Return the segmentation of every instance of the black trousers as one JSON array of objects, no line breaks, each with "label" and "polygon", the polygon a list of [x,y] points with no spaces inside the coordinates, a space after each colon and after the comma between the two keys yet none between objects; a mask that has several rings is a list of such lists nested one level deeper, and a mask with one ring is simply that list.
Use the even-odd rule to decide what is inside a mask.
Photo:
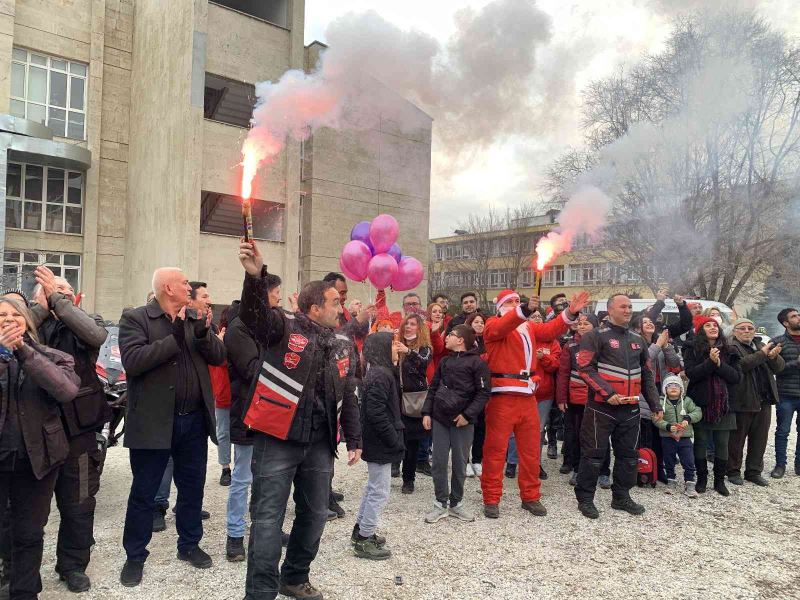
[{"label": "black trousers", "polygon": [[[564,413],[564,425],[565,429],[564,438],[564,464],[571,466],[576,473],[579,469],[581,456],[580,432],[585,409],[585,405],[569,404],[566,413]],[[611,450],[609,446],[600,470],[599,475],[604,476],[610,476],[610,464]]]},{"label": "black trousers", "polygon": [[728,475],[739,475],[741,470],[745,441],[747,442],[747,454],[745,464],[745,477],[753,477],[761,474],[764,466],[763,459],[766,450],[771,422],[772,406],[767,403],[762,403],[760,412],[736,412],[737,429],[731,435],[729,442],[727,471]]},{"label": "black trousers", "polygon": [[553,446],[557,445],[557,438],[560,431],[562,435],[562,439],[565,432],[564,414],[559,410],[557,404],[554,402],[551,408],[547,426],[546,428],[548,445]]},{"label": "black trousers", "polygon": [[405,454],[402,463],[402,478],[403,482],[414,482],[416,470],[417,460],[420,443],[420,439],[405,439]]},{"label": "black trousers", "polygon": [[[70,441],[71,449],[68,459],[59,469],[55,487],[55,495],[60,517],[57,548],[56,572],[64,574],[74,571],[85,572],[90,560],[91,549],[95,542],[93,535],[93,526],[96,503],[95,497],[99,490],[103,455],[95,446],[91,452],[73,451],[73,447],[82,449],[86,447],[86,441],[79,439]],[[95,437],[94,432],[89,432],[89,436],[93,446]]]},{"label": "black trousers", "polygon": [[[324,437],[310,444],[301,444],[279,440],[268,435],[256,434],[254,438],[252,465],[253,479],[250,504],[251,524],[247,559],[246,600],[273,600],[277,595],[280,584],[297,585],[308,581],[311,563],[317,555],[321,537],[327,520],[330,479],[333,468],[333,457],[328,440]],[[284,561],[279,574],[279,565],[282,551],[281,534],[292,484],[294,489],[295,516]]]},{"label": "black trousers", "polygon": [[10,511],[11,557],[10,586],[10,597],[16,600],[29,600],[37,598],[42,589],[40,573],[43,551],[44,529],[49,516],[51,502],[58,473],[57,469],[45,475],[41,480],[37,480],[27,459],[18,462],[14,472],[0,472],[0,522],[4,521]]},{"label": "black trousers", "polygon": [[581,426],[581,456],[575,491],[578,502],[589,502],[593,500],[601,468],[609,448],[609,439],[615,455],[613,474],[612,494],[615,499],[623,499],[629,497],[629,491],[636,483],[638,463],[638,442],[640,425],[639,407],[629,405],[611,406],[590,401],[586,406]]},{"label": "black trousers", "polygon": [[483,446],[485,441],[486,433],[485,413],[481,412],[477,421],[475,424],[474,431],[471,454],[472,458],[471,462],[474,464],[477,463],[482,463],[483,455]]}]

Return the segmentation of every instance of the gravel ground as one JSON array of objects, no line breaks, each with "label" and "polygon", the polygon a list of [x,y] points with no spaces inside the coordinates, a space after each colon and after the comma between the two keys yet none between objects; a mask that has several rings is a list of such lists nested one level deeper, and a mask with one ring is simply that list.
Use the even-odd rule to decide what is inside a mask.
[{"label": "gravel ground", "polygon": [[[433,526],[422,520],[433,499],[432,479],[418,474],[416,493],[402,497],[399,479],[392,479],[392,495],[380,528],[394,554],[390,561],[374,562],[354,558],[348,541],[367,470],[363,464],[350,468],[339,461],[334,486],[346,493],[343,505],[349,515],[326,526],[318,557],[312,566],[311,580],[330,598],[353,600],[365,599],[580,598],[698,598],[800,598],[800,553],[796,550],[800,532],[800,478],[792,473],[766,488],[729,486],[733,495],[726,500],[712,491],[695,500],[665,494],[661,484],[654,490],[634,490],[633,496],[648,508],[644,517],[633,517],[610,509],[610,491],[598,490],[596,502],[602,518],[592,522],[580,516],[567,475],[558,474],[559,461],[543,459],[550,478],[543,483],[543,501],[550,515],[539,519],[520,509],[516,481],[507,479],[500,520],[492,521],[482,518],[478,479],[467,480],[465,497],[479,515],[473,524],[446,519]],[[111,448],[103,476],[95,524],[96,545],[88,571],[94,586],[81,600],[131,598],[166,599],[241,599],[244,595],[245,563],[228,563],[224,557],[226,488],[219,487],[215,447],[210,447],[205,506],[212,514],[201,545],[216,561],[212,569],[200,571],[176,560],[174,517],[169,513],[166,532],[154,534],[142,586],[129,591],[117,582],[124,558],[120,542],[130,475],[125,448]],[[55,506],[46,532],[43,574],[45,600],[71,597],[53,571],[58,516]],[[766,475],[775,463],[771,444],[766,455]],[[395,575],[402,575],[403,585],[394,585]],[[794,449],[794,433],[789,447]]]}]

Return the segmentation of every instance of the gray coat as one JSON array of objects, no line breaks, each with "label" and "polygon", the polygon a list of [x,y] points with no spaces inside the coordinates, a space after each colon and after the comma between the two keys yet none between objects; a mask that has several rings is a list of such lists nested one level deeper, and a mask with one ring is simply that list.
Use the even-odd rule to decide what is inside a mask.
[{"label": "gray coat", "polygon": [[[731,341],[730,346],[732,350],[740,355],[740,364],[743,375],[742,380],[734,388],[735,392],[731,400],[731,408],[737,412],[759,412],[765,402],[769,405],[776,404],[779,400],[775,376],[783,371],[785,366],[785,360],[779,355],[770,360],[760,349],[765,345],[761,342],[755,343],[755,347],[743,344],[734,337]],[[769,385],[770,391],[768,398],[762,397],[758,388],[758,369],[763,369]]]},{"label": "gray coat", "polygon": [[[175,406],[175,386],[179,346],[172,334],[172,322],[155,299],[146,305],[126,312],[121,317],[119,329],[119,342],[122,362],[127,374],[128,394],[124,442],[125,447],[136,449],[167,449],[171,447],[173,421]],[[195,338],[193,323],[196,319],[194,311],[187,309],[187,318],[184,324],[186,342],[199,378],[203,396],[207,429],[212,441],[216,444],[215,406],[208,368],[209,364],[220,365],[225,362],[226,354],[224,345],[210,329],[204,338]]]}]

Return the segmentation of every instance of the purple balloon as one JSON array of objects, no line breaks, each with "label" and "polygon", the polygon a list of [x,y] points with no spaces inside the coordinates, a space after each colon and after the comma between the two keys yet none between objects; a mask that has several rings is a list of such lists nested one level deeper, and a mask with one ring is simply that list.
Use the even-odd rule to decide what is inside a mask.
[{"label": "purple balloon", "polygon": [[378,253],[369,261],[368,270],[368,276],[371,283],[379,290],[386,289],[392,282],[394,277],[398,270],[398,264],[393,257],[385,253]]},{"label": "purple balloon", "polygon": [[361,241],[367,243],[369,239],[370,221],[363,221],[358,223],[352,228],[350,238],[351,241]]},{"label": "purple balloon", "polygon": [[372,253],[369,248],[364,242],[354,240],[347,243],[342,250],[340,257],[340,265],[346,276],[355,281],[364,281],[368,273],[368,266],[372,257]]},{"label": "purple balloon", "polygon": [[387,252],[390,255],[399,263],[400,263],[402,256],[402,252],[400,246],[396,243],[391,246]]},{"label": "purple balloon", "polygon": [[399,263],[397,271],[392,280],[391,286],[394,291],[407,291],[416,288],[421,282],[424,276],[424,270],[422,264],[415,258],[408,256],[403,256]]},{"label": "purple balloon", "polygon": [[397,240],[399,233],[399,225],[396,219],[390,215],[386,214],[382,214],[373,219],[369,229],[369,237],[376,254],[386,253]]}]

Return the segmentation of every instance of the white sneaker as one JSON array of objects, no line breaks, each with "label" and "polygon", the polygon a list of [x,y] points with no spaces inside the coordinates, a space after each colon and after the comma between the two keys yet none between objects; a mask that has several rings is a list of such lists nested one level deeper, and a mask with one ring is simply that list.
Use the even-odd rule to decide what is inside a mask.
[{"label": "white sneaker", "polygon": [[480,478],[482,475],[482,464],[480,463],[472,463],[472,468],[474,472],[475,476]]},{"label": "white sneaker", "polygon": [[426,514],[425,518],[425,522],[431,524],[435,523],[442,519],[447,517],[449,513],[447,507],[442,505],[437,502],[434,502],[434,508],[430,512]]},{"label": "white sneaker", "polygon": [[449,515],[454,517],[460,520],[468,522],[473,522],[475,519],[475,515],[470,511],[466,507],[463,501],[456,505],[449,508]]},{"label": "white sneaker", "polygon": [[471,463],[467,463],[466,468],[466,477],[470,478],[475,477],[475,473],[473,469],[473,465]]},{"label": "white sneaker", "polygon": [[693,481],[686,481],[684,488],[684,494],[689,498],[697,498],[698,494],[695,488],[697,482]]},{"label": "white sneaker", "polygon": [[668,479],[667,481],[665,493],[670,494],[678,493],[678,489],[677,480],[675,479]]}]

